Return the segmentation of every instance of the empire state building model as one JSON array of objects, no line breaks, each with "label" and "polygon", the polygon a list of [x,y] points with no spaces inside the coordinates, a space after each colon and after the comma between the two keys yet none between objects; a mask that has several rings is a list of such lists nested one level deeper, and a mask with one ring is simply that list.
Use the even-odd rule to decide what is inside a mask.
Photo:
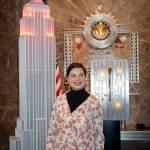
[{"label": "empire state building model", "polygon": [[56,52],[56,45],[54,33],[54,20],[50,16],[50,11],[48,5],[46,5],[40,0],[31,0],[30,2],[24,5],[23,12],[23,16],[20,21],[20,26],[19,49],[19,116],[17,119],[17,125],[15,129],[15,136],[11,136],[9,140],[10,150],[45,150],[46,143],[48,130],[48,125],[49,117],[53,101],[55,100],[55,74],[56,66],[55,62]]}]

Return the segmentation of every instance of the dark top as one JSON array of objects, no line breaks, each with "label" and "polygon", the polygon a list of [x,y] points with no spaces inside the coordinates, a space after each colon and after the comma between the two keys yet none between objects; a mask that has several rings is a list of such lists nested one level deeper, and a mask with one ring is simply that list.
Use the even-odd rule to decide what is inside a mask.
[{"label": "dark top", "polygon": [[83,89],[76,91],[72,89],[65,95],[67,95],[67,99],[70,109],[71,113],[81,104],[91,95],[84,89]]}]

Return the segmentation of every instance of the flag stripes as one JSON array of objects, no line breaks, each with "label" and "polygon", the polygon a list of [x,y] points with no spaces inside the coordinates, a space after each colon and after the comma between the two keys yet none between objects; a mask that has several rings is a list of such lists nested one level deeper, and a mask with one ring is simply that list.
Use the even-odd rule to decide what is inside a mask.
[{"label": "flag stripes", "polygon": [[56,66],[56,97],[62,94],[61,80],[60,77],[59,67],[57,63]]}]

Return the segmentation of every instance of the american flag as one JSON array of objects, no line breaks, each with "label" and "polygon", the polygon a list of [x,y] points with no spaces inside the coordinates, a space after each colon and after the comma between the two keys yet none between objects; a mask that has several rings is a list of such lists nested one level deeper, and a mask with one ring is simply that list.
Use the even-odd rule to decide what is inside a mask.
[{"label": "american flag", "polygon": [[57,63],[56,64],[56,97],[62,94],[62,89],[60,76],[59,67]]}]

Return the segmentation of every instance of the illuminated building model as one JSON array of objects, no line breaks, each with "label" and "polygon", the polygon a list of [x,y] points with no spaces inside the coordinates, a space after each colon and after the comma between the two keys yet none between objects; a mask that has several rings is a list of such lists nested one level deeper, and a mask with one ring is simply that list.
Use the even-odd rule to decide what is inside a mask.
[{"label": "illuminated building model", "polygon": [[19,49],[19,116],[17,119],[17,125],[15,131],[15,136],[11,136],[9,142],[10,150],[45,150],[46,141],[48,130],[48,122],[52,104],[55,99],[55,71],[56,66],[55,61],[56,45],[54,33],[54,20],[50,16],[50,11],[48,5],[46,5],[40,0],[33,0],[28,3],[24,5],[23,12],[23,16],[20,21],[20,26]]}]

